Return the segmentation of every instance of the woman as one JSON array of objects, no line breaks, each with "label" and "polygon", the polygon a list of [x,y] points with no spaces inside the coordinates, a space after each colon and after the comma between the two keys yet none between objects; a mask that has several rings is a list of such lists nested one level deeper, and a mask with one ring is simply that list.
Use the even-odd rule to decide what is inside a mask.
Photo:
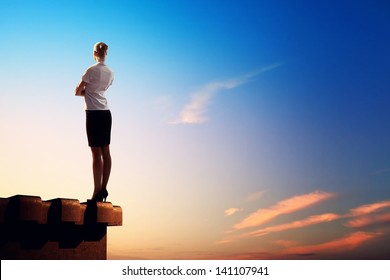
[{"label": "woman", "polygon": [[94,59],[97,63],[87,69],[75,90],[75,96],[83,96],[85,100],[86,120],[86,128],[89,146],[91,147],[93,162],[94,191],[92,197],[92,201],[105,201],[108,195],[107,186],[111,169],[111,158],[109,146],[110,144],[112,120],[105,93],[113,81],[114,76],[113,71],[105,65],[105,60],[107,53],[108,47],[104,42],[99,42],[94,45],[93,54]]}]

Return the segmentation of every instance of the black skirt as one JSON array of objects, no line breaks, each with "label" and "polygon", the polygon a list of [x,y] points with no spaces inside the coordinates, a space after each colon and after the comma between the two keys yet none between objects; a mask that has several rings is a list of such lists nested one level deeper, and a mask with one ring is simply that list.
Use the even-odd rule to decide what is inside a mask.
[{"label": "black skirt", "polygon": [[112,118],[110,110],[86,110],[86,128],[88,140],[88,145],[91,147],[99,147],[109,145],[110,143],[111,136]]}]

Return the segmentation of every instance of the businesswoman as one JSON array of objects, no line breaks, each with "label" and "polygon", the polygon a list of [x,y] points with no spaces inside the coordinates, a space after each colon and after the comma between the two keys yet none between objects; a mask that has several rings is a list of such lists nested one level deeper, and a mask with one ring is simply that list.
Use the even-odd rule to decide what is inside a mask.
[{"label": "businesswoman", "polygon": [[75,95],[84,97],[85,102],[86,120],[86,128],[88,143],[92,152],[94,187],[93,194],[91,200],[96,201],[105,201],[108,195],[107,186],[111,170],[111,163],[110,146],[112,119],[111,114],[105,94],[107,90],[112,84],[114,77],[113,71],[105,64],[108,48],[104,42],[99,42],[94,45],[93,52],[93,56],[96,63],[87,69],[83,75],[80,82],[75,90]]}]

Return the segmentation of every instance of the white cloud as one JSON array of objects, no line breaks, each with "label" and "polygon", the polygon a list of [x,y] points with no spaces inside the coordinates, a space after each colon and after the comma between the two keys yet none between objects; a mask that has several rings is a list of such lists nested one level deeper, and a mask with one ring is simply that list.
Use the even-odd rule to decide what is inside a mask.
[{"label": "white cloud", "polygon": [[231,216],[240,211],[242,211],[242,209],[236,208],[228,208],[230,209],[226,209],[224,212],[224,215],[227,216]]},{"label": "white cloud", "polygon": [[209,104],[211,100],[219,91],[224,90],[236,88],[244,84],[250,82],[254,78],[259,75],[263,73],[271,70],[277,68],[281,64],[273,64],[256,71],[241,76],[226,80],[222,81],[212,82],[205,85],[193,94],[189,103],[185,105],[180,114],[179,119],[170,123],[173,124],[199,124],[203,123],[208,120],[205,115]]}]

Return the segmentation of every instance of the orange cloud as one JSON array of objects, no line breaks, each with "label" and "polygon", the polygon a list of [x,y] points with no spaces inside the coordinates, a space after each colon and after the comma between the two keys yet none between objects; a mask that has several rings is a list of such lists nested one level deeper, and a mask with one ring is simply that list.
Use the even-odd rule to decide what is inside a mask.
[{"label": "orange cloud", "polygon": [[348,221],[346,225],[350,227],[357,228],[365,227],[373,225],[385,223],[389,223],[390,221],[390,213],[384,213],[382,214],[372,215],[361,217],[356,218],[349,221]]},{"label": "orange cloud", "polygon": [[286,240],[276,240],[275,243],[283,247],[290,248],[288,247],[293,247],[297,245],[297,242],[296,241]]},{"label": "orange cloud", "polygon": [[328,213],[324,214],[311,216],[305,219],[279,225],[264,228],[259,230],[253,231],[247,234],[248,237],[253,237],[262,236],[270,233],[283,231],[293,229],[305,227],[321,223],[333,221],[344,217],[344,216],[332,213]]},{"label": "orange cloud", "polygon": [[387,201],[378,202],[376,203],[363,205],[353,209],[352,208],[350,212],[352,216],[357,216],[369,214],[384,208],[390,207],[390,202],[389,200]]},{"label": "orange cloud", "polygon": [[349,215],[352,219],[346,223],[347,226],[355,228],[359,228],[383,223],[390,222],[390,214],[387,209],[387,213],[374,213],[390,207],[390,202],[388,199],[387,201],[383,201],[375,203],[363,205],[353,209],[351,209]]},{"label": "orange cloud", "polygon": [[[218,242],[219,244],[228,243],[247,238],[263,236],[272,233],[284,231],[292,229],[301,228],[326,222],[331,222],[340,219],[350,219],[345,225],[354,228],[359,228],[381,224],[390,223],[390,210],[385,208],[390,206],[390,201],[384,201],[363,205],[350,210],[347,214],[343,214],[327,213],[318,215],[314,215],[304,219],[278,225],[268,227],[241,234],[234,235],[234,229],[224,233],[227,235],[222,240]],[[293,201],[300,201],[304,196],[308,196],[312,194],[297,196],[280,202],[267,211],[274,210],[273,217],[279,215],[276,210],[278,209],[280,214],[281,213],[285,214],[292,209]],[[328,194],[329,198],[333,194]],[[284,208],[280,205],[285,204]],[[259,209],[256,213],[263,209]],[[319,197],[317,201],[321,200]],[[328,197],[325,194],[324,197]],[[375,212],[382,211],[379,213]]]},{"label": "orange cloud", "polygon": [[302,246],[292,247],[287,249],[282,253],[289,254],[302,254],[332,252],[332,253],[345,251],[348,250],[352,250],[366,242],[378,236],[382,235],[382,233],[363,232],[362,231],[358,232],[355,232],[338,239],[334,240],[325,243],[314,245]]},{"label": "orange cloud", "polygon": [[265,209],[259,209],[255,212],[251,214],[239,223],[233,226],[233,228],[238,230],[250,227],[253,227],[261,225],[281,215],[292,213],[305,208],[322,201],[330,198],[334,196],[334,194],[320,191],[316,191],[311,193],[302,195],[295,196],[285,200],[279,202],[275,205],[269,208]]}]

